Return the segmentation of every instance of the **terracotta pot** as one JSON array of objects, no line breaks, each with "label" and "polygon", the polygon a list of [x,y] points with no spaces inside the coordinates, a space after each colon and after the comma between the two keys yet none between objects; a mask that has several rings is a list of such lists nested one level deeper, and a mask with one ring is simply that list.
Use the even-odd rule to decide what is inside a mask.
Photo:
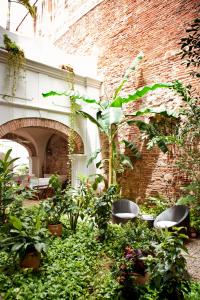
[{"label": "terracotta pot", "polygon": [[50,224],[49,223],[48,228],[52,235],[59,236],[63,235],[62,234],[62,224]]},{"label": "terracotta pot", "polygon": [[40,253],[36,252],[38,251],[33,251],[35,252],[26,253],[24,258],[21,261],[20,266],[23,268],[27,268],[38,269],[40,265],[41,257]]},{"label": "terracotta pot", "polygon": [[131,273],[132,276],[134,276],[134,282],[139,285],[143,285],[147,283],[148,283],[149,279],[149,274],[147,273],[146,272],[144,276],[138,273]]}]

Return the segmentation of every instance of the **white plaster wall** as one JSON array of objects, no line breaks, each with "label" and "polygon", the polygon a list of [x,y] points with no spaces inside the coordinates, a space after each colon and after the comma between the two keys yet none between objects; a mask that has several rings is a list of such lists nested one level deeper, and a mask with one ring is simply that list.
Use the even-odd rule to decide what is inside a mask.
[{"label": "white plaster wall", "polygon": [[[0,125],[12,120],[20,118],[29,118],[33,117],[40,118],[44,118],[57,121],[62,123],[65,125],[70,126],[70,116],[69,99],[66,97],[52,97],[46,98],[42,97],[42,93],[52,90],[62,91],[67,90],[68,87],[66,81],[66,72],[57,68],[47,65],[45,65],[37,61],[27,59],[26,63],[24,76],[19,78],[19,81],[16,92],[14,97],[11,96],[11,89],[8,88],[7,83],[7,67],[6,63],[7,55],[6,51],[0,49]],[[84,155],[77,156],[73,163],[74,167],[73,173],[74,175],[74,182],[76,181],[75,177],[79,174],[84,174],[86,175],[95,173],[96,170],[94,165],[89,168],[86,168],[86,163],[91,153],[99,147],[99,137],[97,128],[89,121],[78,116],[75,121],[75,126],[74,130],[78,132],[82,139],[84,144],[85,151]],[[83,94],[98,99],[100,95],[101,82],[95,78],[84,77],[79,75],[75,75],[75,90],[78,90],[80,94]],[[88,111],[91,111],[90,107],[88,106]]]}]

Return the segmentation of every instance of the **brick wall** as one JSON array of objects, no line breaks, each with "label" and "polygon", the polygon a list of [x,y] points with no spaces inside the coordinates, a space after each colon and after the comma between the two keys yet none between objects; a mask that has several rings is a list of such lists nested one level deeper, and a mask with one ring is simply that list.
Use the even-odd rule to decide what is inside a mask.
[{"label": "brick wall", "polygon": [[[54,40],[57,36],[62,34],[66,32],[71,25],[73,24],[102,1],[103,0],[75,0],[77,1],[71,0],[43,0],[36,3],[37,9],[37,14],[36,31],[39,35],[47,37],[50,39]],[[24,27],[27,25],[25,21],[23,25]]]},{"label": "brick wall", "polygon": [[50,139],[47,145],[46,150],[46,169],[43,173],[52,174],[57,174],[61,175],[70,174],[69,170],[71,170],[71,167],[70,162],[68,158],[68,145],[67,140],[59,136],[54,134]]},{"label": "brick wall", "polygon": [[[197,83],[188,75],[189,71],[181,63],[180,57],[177,55],[180,50],[179,42],[181,37],[185,37],[185,29],[190,22],[200,14],[200,2],[196,0],[121,0],[109,1],[105,0],[75,23],[62,37],[57,40],[56,45],[69,53],[83,55],[87,55],[98,51],[98,72],[104,79],[104,95],[111,96],[114,88],[117,86],[126,68],[139,51],[143,50],[145,57],[141,64],[135,79],[131,78],[131,83],[127,86],[126,91],[132,90],[136,87],[155,82],[164,82],[179,79],[186,83],[191,83],[198,88]],[[143,158],[135,163],[135,167],[133,171],[126,171],[121,180],[124,195],[131,198],[141,200],[152,194],[163,194],[172,198],[177,198],[179,194],[179,188],[181,184],[185,179],[183,175],[176,169],[175,162],[177,157],[174,151],[169,155],[164,155],[156,148],[149,152],[146,148],[144,144],[140,144]],[[179,102],[171,92],[162,91],[162,92],[151,93],[143,102],[153,105],[164,103],[169,107],[173,108],[177,108]],[[130,139],[138,139],[138,132],[132,128],[124,130]]]}]

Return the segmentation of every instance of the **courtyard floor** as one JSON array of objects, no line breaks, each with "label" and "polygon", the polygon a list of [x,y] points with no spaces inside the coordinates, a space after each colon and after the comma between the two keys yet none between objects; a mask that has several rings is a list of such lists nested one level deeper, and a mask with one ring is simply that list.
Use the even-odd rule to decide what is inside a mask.
[{"label": "courtyard floor", "polygon": [[196,239],[190,239],[189,243],[187,245],[188,253],[189,254],[185,256],[187,261],[188,271],[192,278],[193,279],[196,281],[200,281],[200,238]]}]

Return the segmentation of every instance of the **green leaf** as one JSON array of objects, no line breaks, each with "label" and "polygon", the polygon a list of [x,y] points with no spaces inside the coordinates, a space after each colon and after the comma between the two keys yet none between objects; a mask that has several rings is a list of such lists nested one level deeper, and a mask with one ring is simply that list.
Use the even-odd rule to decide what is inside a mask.
[{"label": "green leaf", "polygon": [[[164,154],[165,153],[168,151],[168,148],[165,142],[166,138],[162,136],[159,135],[159,134],[152,124],[147,123],[141,120],[129,120],[131,121],[127,121],[127,122],[129,125],[134,124],[138,127],[140,131],[146,133],[148,137],[148,140],[151,141],[153,140],[154,144],[156,144]],[[150,146],[149,148],[151,148]]]},{"label": "green leaf", "polygon": [[133,165],[129,157],[123,154],[120,154],[120,158],[121,162],[124,166],[126,166],[132,169],[133,169]]},{"label": "green leaf", "polygon": [[162,88],[172,88],[174,85],[171,83],[157,83],[149,86],[145,86],[136,90],[133,94],[130,94],[126,97],[118,97],[112,102],[110,106],[113,107],[122,107],[123,104],[133,101],[135,101],[143,97],[150,91],[157,90],[155,89]]},{"label": "green leaf", "polygon": [[23,226],[23,225],[20,219],[15,216],[10,216],[10,218],[9,218],[11,223],[13,226],[15,228],[20,231],[22,230]]},{"label": "green leaf", "polygon": [[128,80],[131,72],[135,71],[138,64],[142,59],[143,58],[143,54],[141,51],[133,61],[130,66],[126,71],[121,82],[115,91],[113,97],[113,99],[114,101],[122,89],[124,85]]},{"label": "green leaf", "polygon": [[126,147],[130,150],[131,150],[134,155],[137,159],[140,159],[141,158],[141,154],[138,149],[136,144],[132,142],[126,140],[122,140],[122,141],[125,145],[125,147]]},{"label": "green leaf", "polygon": [[17,251],[24,246],[24,243],[17,243],[13,245],[11,249],[12,253],[13,252]]},{"label": "green leaf", "polygon": [[117,107],[109,107],[109,108],[101,112],[101,123],[102,121],[104,122],[104,126],[110,126],[112,124],[117,124],[121,122],[123,118],[123,112],[121,108]]},{"label": "green leaf", "polygon": [[98,155],[101,151],[101,149],[97,149],[96,151],[92,153],[90,158],[89,159],[87,163],[87,167],[96,159]]},{"label": "green leaf", "polygon": [[36,250],[40,253],[41,253],[41,252],[46,250],[46,246],[45,243],[35,243],[34,246]]},{"label": "green leaf", "polygon": [[87,113],[83,111],[77,111],[77,115],[78,114],[85,118],[90,120],[90,121],[96,125],[97,125],[97,127],[103,131],[105,131],[105,129],[103,127],[94,117]]},{"label": "green leaf", "polygon": [[100,160],[97,164],[96,162],[96,168],[99,168],[102,162]]},{"label": "green leaf", "polygon": [[166,110],[166,109],[162,107],[157,107],[159,108],[147,108],[136,111],[130,114],[126,115],[126,117],[132,117],[132,116],[136,117],[143,116],[151,114],[158,114],[163,116],[170,117],[178,118],[178,113],[174,112],[175,111]]},{"label": "green leaf", "polygon": [[4,161],[7,161],[10,156],[10,155],[12,151],[12,149],[9,149],[6,153],[4,159]]},{"label": "green leaf", "polygon": [[33,18],[37,17],[36,16],[36,9],[35,5],[31,5],[29,1],[30,0],[18,0],[18,2],[25,6],[25,7],[28,11],[32,17]]},{"label": "green leaf", "polygon": [[73,97],[74,100],[81,100],[87,103],[93,103],[99,105],[99,100],[89,98],[86,96],[81,95],[77,92],[71,91],[60,92],[54,91],[49,91],[51,92],[43,93],[42,92],[42,96],[45,97],[56,96],[60,96]]}]

